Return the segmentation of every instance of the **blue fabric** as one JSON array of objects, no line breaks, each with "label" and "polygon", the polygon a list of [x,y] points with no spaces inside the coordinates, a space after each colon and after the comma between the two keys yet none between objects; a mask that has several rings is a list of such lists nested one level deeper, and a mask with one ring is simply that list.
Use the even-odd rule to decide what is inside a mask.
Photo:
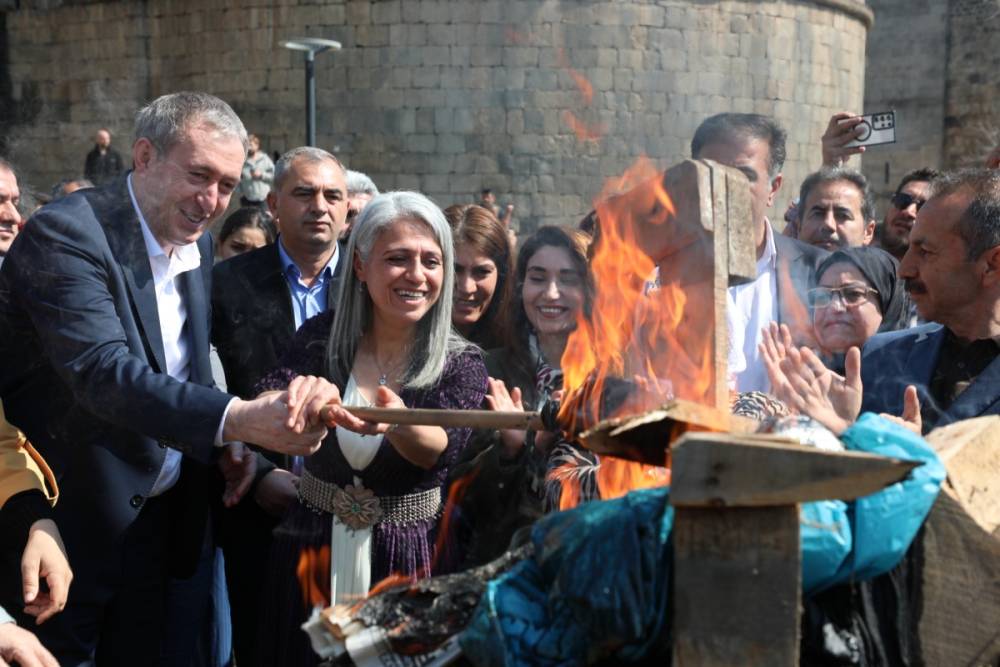
[{"label": "blue fabric", "polygon": [[657,641],[666,615],[672,549],[670,539],[674,510],[668,503],[668,488],[637,491],[617,500],[588,503],[574,510],[549,515],[538,522],[531,532],[536,554],[489,584],[472,622],[460,639],[464,653],[478,664],[492,667],[520,665],[577,665],[612,656],[623,661],[637,660],[650,649],[649,643]]},{"label": "blue fabric", "polygon": [[279,235],[277,245],[283,273],[289,288],[296,330],[301,327],[302,323],[314,316],[326,311],[328,304],[327,294],[340,254],[339,245],[334,243],[334,252],[329,262],[316,278],[311,286],[304,285],[301,280],[301,271],[287,253]]},{"label": "blue fabric", "polygon": [[873,414],[867,412],[841,436],[847,449],[889,457],[922,462],[907,478],[866,497],[847,503],[837,500],[809,503],[802,506],[800,529],[803,567],[803,592],[811,593],[845,581],[869,579],[889,571],[901,560],[933,505],[945,476],[945,469],[927,442],[912,432]]},{"label": "blue fabric", "polygon": [[[487,667],[552,666],[588,664],[603,658],[620,664],[647,658],[654,647],[661,644],[668,617],[672,553],[671,534],[673,515],[667,487],[633,492],[617,500],[587,503],[573,510],[546,516],[531,529],[535,554],[488,584],[475,614],[460,639],[464,654],[476,664]],[[888,571],[897,564],[909,546],[936,497],[945,470],[932,450],[918,435],[874,415],[866,414],[842,436],[848,448],[923,462],[907,479],[851,504],[836,500],[803,505],[800,536],[803,560],[803,588],[806,593],[854,578],[869,578]]]}]

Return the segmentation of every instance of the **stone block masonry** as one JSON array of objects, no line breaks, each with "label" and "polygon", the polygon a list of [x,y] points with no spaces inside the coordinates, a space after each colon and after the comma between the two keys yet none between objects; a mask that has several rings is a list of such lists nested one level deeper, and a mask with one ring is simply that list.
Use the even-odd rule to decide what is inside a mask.
[{"label": "stone block masonry", "polygon": [[570,0],[248,0],[90,1],[85,3],[25,0],[6,16],[12,103],[29,112],[4,138],[25,179],[43,190],[59,179],[79,174],[95,129],[108,125],[123,153],[129,148],[132,116],[140,104],[161,93],[184,89],[211,91],[229,101],[269,151],[282,151],[300,144],[305,131],[302,57],[279,46],[283,39],[303,35],[338,39],[344,50],[317,57],[318,144],[335,152],[353,168],[368,172],[383,189],[419,187],[442,206],[472,201],[482,187],[494,188],[501,202],[516,204],[515,224],[524,232],[543,224],[576,224],[604,184],[646,153],[663,167],[688,156],[691,132],[705,116],[722,111],[753,111],[775,115],[790,133],[784,187],[771,217],[778,219],[800,180],[819,165],[818,139],[833,111],[862,107],[868,11],[860,1],[628,0],[583,3]]}]

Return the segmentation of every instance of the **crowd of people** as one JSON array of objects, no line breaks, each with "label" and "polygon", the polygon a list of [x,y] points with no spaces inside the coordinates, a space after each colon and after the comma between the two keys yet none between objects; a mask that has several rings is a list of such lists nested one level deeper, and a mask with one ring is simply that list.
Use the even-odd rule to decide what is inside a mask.
[{"label": "crowd of people", "polygon": [[[25,665],[309,665],[318,661],[300,627],[315,606],[356,601],[387,576],[424,577],[482,564],[502,554],[523,527],[560,507],[563,478],[570,470],[582,501],[598,499],[600,458],[559,433],[375,423],[355,416],[352,407],[534,410],[560,398],[563,386],[561,360],[579,320],[590,316],[596,286],[589,265],[597,213],[567,226],[545,226],[518,240],[510,227],[513,210],[484,189],[479,203],[441,207],[419,192],[386,192],[320,147],[295,147],[272,161],[227,104],[205,93],[164,94],[138,112],[129,170],[125,170],[106,130],[98,131],[82,190],[60,193],[23,220],[16,169],[0,160],[0,454],[0,601],[10,622],[0,625],[0,659]],[[737,168],[749,182],[757,278],[727,291],[729,360],[733,397],[761,395],[840,434],[865,410],[918,431],[1000,409],[1000,171],[987,168],[945,172],[922,168],[903,177],[880,223],[865,176],[847,166],[859,116],[837,113],[821,140],[823,167],[803,181],[783,232],[768,217],[781,191],[786,132],[766,115],[726,113],[706,118],[691,139],[691,156]],[[460,480],[470,480],[446,530],[441,521],[447,493]],[[222,221],[214,246],[205,230]],[[234,194],[241,206],[222,220]]]}]

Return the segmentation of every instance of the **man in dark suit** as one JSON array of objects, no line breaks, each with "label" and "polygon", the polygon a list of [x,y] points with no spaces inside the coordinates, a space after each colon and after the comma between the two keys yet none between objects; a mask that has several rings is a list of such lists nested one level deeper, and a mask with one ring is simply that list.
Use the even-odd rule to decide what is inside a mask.
[{"label": "man in dark suit", "polygon": [[[244,127],[228,104],[202,93],[179,93],[160,97],[137,114],[132,173],[107,187],[77,192],[40,210],[17,238],[0,271],[0,392],[9,421],[26,433],[54,470],[63,496],[51,515],[60,526],[75,577],[66,611],[38,627],[37,634],[63,665],[154,665],[159,658],[165,584],[169,574],[188,575],[196,563],[205,533],[209,464],[219,461],[235,486],[252,478],[252,458],[222,453],[228,442],[247,441],[295,455],[314,452],[327,429],[315,423],[319,405],[301,413],[302,403],[279,393],[248,402],[214,389],[209,362],[209,288],[212,256],[211,240],[202,233],[224,211],[238,182],[248,143]],[[4,553],[0,574],[0,601],[8,610],[21,608],[16,554]],[[44,499],[29,493],[7,501],[29,521],[49,511]]]},{"label": "man in dark suit", "polygon": [[811,320],[806,305],[806,292],[816,284],[816,268],[828,252],[776,233],[766,215],[782,184],[782,169],[785,158],[786,133],[772,118],[757,114],[721,113],[704,120],[694,134],[691,145],[692,158],[712,160],[739,170],[748,177],[758,262],[756,281],[729,288],[727,311],[730,339],[730,370],[735,376],[737,391],[767,390],[770,385],[765,367],[758,350],[763,330],[772,321],[788,324],[797,341],[811,341]]},{"label": "man in dark suit", "polygon": [[920,316],[931,324],[873,337],[865,347],[861,367],[863,390],[863,410],[903,415],[925,432],[934,427],[986,414],[1000,414],[1000,172],[982,169],[948,173],[931,182],[929,199],[919,210],[899,272]]},{"label": "man in dark suit", "polygon": [[[243,398],[252,398],[254,385],[264,374],[276,366],[299,326],[308,318],[332,308],[337,298],[340,274],[349,263],[337,241],[346,226],[348,200],[344,169],[335,156],[318,148],[300,147],[287,152],[276,163],[274,184],[266,200],[279,231],[277,242],[215,265],[212,298],[213,316],[212,339],[223,365],[228,390]],[[292,472],[294,462],[285,457],[267,454],[268,462],[260,466],[252,493],[236,507],[226,511],[222,519],[222,537],[233,622],[234,648],[241,667],[256,666],[261,601],[260,577],[266,568],[272,532],[278,518],[297,496],[297,477]]]},{"label": "man in dark suit", "polygon": [[779,395],[839,433],[863,411],[885,413],[922,432],[963,419],[1000,412],[1000,171],[968,170],[943,175],[931,182],[930,197],[920,210],[910,236],[910,244],[898,271],[922,318],[935,322],[906,330],[876,335],[867,342],[862,355],[855,348],[847,354],[847,374],[843,379],[824,369],[818,359],[807,351],[792,351],[780,367],[784,376],[779,382]]}]

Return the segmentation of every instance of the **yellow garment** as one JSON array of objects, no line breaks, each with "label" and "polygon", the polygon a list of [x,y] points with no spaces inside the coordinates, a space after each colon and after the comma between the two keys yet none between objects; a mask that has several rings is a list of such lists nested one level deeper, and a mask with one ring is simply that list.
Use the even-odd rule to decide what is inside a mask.
[{"label": "yellow garment", "polygon": [[41,456],[22,433],[6,421],[1,404],[0,407],[0,508],[14,495],[21,492],[34,489],[41,491],[53,506],[58,498],[58,487],[52,471]]}]

